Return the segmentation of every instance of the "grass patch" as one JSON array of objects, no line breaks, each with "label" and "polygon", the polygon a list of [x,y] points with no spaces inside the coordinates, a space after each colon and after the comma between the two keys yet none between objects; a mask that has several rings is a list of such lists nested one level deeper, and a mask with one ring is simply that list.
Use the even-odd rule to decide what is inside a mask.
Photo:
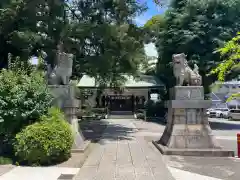
[{"label": "grass patch", "polygon": [[2,165],[13,164],[13,160],[11,158],[0,156],[0,165]]}]

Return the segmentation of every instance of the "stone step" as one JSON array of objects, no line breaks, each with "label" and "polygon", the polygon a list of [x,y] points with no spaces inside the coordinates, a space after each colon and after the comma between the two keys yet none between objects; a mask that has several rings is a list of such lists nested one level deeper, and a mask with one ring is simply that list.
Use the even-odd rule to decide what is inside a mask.
[{"label": "stone step", "polygon": [[134,119],[134,113],[130,111],[111,111],[109,114],[108,118],[111,119]]}]

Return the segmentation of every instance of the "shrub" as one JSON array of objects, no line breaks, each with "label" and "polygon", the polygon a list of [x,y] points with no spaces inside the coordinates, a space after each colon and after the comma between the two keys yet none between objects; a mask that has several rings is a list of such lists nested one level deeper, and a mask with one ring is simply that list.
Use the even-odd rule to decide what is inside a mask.
[{"label": "shrub", "polygon": [[153,116],[160,117],[164,117],[165,114],[167,110],[164,105],[164,101],[159,101],[155,102],[151,100],[149,100],[146,104],[146,116],[149,117],[155,117]]},{"label": "shrub", "polygon": [[145,110],[143,109],[138,109],[137,108],[136,113],[140,113],[144,114],[145,112]]},{"label": "shrub", "polygon": [[21,132],[16,135],[14,147],[16,157],[20,163],[31,165],[48,165],[53,164],[67,160],[70,156],[71,149],[73,142],[73,136],[72,131],[70,126],[64,118],[64,115],[60,111],[55,108],[51,108],[48,114],[41,117],[41,121],[28,126],[21,131]]},{"label": "shrub", "polygon": [[137,119],[145,120],[143,119],[145,119],[145,115],[142,113],[137,113],[136,115]]},{"label": "shrub", "polygon": [[13,162],[11,158],[5,157],[0,156],[0,165],[3,165],[12,164]]},{"label": "shrub", "polygon": [[5,143],[5,141],[11,144],[11,139],[25,126],[33,123],[40,118],[41,115],[45,114],[50,106],[52,99],[50,92],[48,91],[46,83],[44,79],[43,73],[37,71],[33,71],[28,74],[23,71],[4,70],[4,68],[0,73],[0,120],[4,121],[0,124],[0,139],[1,143]]}]

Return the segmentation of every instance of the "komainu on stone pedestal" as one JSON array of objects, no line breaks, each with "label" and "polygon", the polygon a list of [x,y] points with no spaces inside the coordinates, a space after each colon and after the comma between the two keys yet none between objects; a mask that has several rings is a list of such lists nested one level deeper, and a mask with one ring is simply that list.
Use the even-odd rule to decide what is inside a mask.
[{"label": "komainu on stone pedestal", "polygon": [[79,109],[80,102],[75,98],[75,84],[70,83],[70,76],[72,75],[73,55],[62,52],[62,43],[61,45],[60,43],[59,48],[57,55],[57,63],[56,65],[52,70],[50,66],[48,66],[47,79],[48,77],[48,87],[52,93],[54,97],[53,105],[58,107],[64,111],[66,118],[71,126],[74,137],[74,141],[72,149],[72,152],[80,152],[85,151],[88,146],[89,146],[90,142],[86,140],[85,139],[79,126],[77,117],[76,116],[77,109]]},{"label": "komainu on stone pedestal", "polygon": [[193,71],[190,67],[189,67],[186,59],[186,55],[183,53],[179,54],[175,54],[172,56],[173,62],[173,73],[175,77],[177,82],[177,86],[182,86],[184,83],[185,82],[190,86],[201,86],[202,84],[202,78],[199,74],[198,69],[198,67],[195,63]]},{"label": "komainu on stone pedestal", "polygon": [[[153,143],[159,150],[162,153],[166,155],[175,155],[198,156],[234,156],[234,152],[229,150],[223,150],[218,144],[213,134],[208,121],[208,117],[205,110],[211,106],[211,100],[204,100],[204,92],[203,87],[198,84],[202,84],[200,76],[197,72],[197,68],[195,65],[195,69],[193,72],[186,64],[184,54],[174,55],[175,71],[174,73],[177,79],[178,85],[171,89],[170,90],[170,100],[165,104],[168,108],[168,115],[167,124],[163,134],[159,141]],[[183,84],[183,80],[189,82],[189,86],[178,86]],[[184,64],[185,62],[184,68],[180,68],[179,64]],[[196,86],[193,85],[197,84]]]}]

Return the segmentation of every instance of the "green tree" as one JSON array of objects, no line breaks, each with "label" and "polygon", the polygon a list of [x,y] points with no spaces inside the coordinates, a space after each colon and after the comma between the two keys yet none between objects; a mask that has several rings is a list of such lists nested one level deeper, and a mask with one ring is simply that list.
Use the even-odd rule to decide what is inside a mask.
[{"label": "green tree", "polygon": [[217,67],[211,71],[211,74],[217,74],[218,76],[218,80],[223,81],[226,79],[230,79],[238,77],[240,73],[240,43],[239,45],[240,39],[240,33],[238,33],[238,35],[226,43],[224,47],[218,49],[217,52],[220,53],[221,56],[223,60]]},{"label": "green tree", "polygon": [[165,26],[165,22],[164,15],[156,15],[151,18],[151,19],[147,21],[143,27],[143,28],[145,32],[145,39],[146,37],[145,41],[148,42],[155,42],[160,33],[164,30]]},{"label": "green tree", "polygon": [[78,77],[85,73],[103,80],[101,81],[113,81],[119,77],[122,73],[133,74],[137,74],[138,67],[141,62],[141,55],[144,54],[143,43],[143,31],[135,25],[134,25],[132,21],[134,17],[146,9],[146,8],[138,3],[134,0],[116,1],[111,0],[111,1],[88,2],[80,1],[73,1],[72,8],[76,12],[81,12],[72,19],[69,30],[71,28],[70,37],[76,41],[69,42],[70,51],[76,55],[75,64],[74,75]]},{"label": "green tree", "polygon": [[168,88],[174,85],[174,79],[172,73],[172,68],[170,65],[172,54],[183,52],[187,54],[190,66],[194,63],[198,64],[200,73],[202,76],[205,89],[205,93],[208,93],[208,86],[215,80],[215,76],[206,76],[211,70],[214,67],[221,61],[219,54],[213,52],[220,47],[234,35],[237,33],[240,27],[240,1],[238,0],[227,1],[223,0],[173,0],[169,8],[164,17],[165,21],[165,28],[159,35],[156,42],[159,56],[158,67],[158,75],[166,84]]},{"label": "green tree", "polygon": [[73,73],[75,77],[81,77],[85,72],[91,76],[100,77],[109,80],[114,80],[113,76],[118,76],[122,73],[136,74],[140,61],[139,55],[143,53],[143,45],[142,30],[136,26],[133,22],[134,17],[138,15],[146,9],[145,4],[141,4],[134,0],[112,0],[106,1],[102,0],[98,1],[82,1],[78,0],[72,1],[63,1],[41,0],[37,1],[21,0],[17,1],[11,0],[0,1],[0,40],[0,57],[1,63],[0,67],[5,67],[7,64],[7,56],[9,52],[14,56],[20,56],[20,59],[25,61],[32,55],[36,55],[41,51],[45,51],[47,55],[47,63],[55,65],[55,56],[58,44],[63,41],[64,47],[64,51],[75,55]]},{"label": "green tree", "polygon": [[233,94],[228,98],[226,102],[229,102],[235,99],[240,99],[240,93],[235,93]]},{"label": "green tree", "polygon": [[61,32],[63,21],[63,4],[50,0],[45,1],[43,0],[32,0],[34,1],[26,0],[6,0],[0,2],[0,25],[1,23],[0,32],[0,63],[1,61],[0,67],[6,67],[8,60],[8,53],[10,53],[14,56],[20,56],[22,61],[27,61],[30,55],[37,55],[37,50],[43,49],[48,52],[48,55],[51,56],[49,51],[54,51],[57,43],[58,45],[60,30]]}]

